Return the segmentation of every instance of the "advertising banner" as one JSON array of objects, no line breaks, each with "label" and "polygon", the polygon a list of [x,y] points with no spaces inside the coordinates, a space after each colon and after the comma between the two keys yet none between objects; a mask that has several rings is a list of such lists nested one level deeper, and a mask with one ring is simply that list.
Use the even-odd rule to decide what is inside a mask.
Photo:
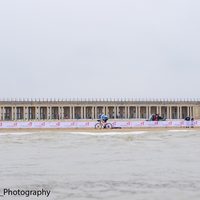
[{"label": "advertising banner", "polygon": [[[60,122],[60,127],[63,128],[76,128],[78,122]],[[51,123],[51,122],[50,121],[50,123]]]},{"label": "advertising banner", "polygon": [[94,127],[97,122],[77,122],[77,128],[94,128]]},{"label": "advertising banner", "polygon": [[[71,121],[65,122],[54,121],[48,122],[37,122],[33,121],[35,122],[0,122],[0,129],[9,128],[94,128],[94,127],[97,122],[95,121],[90,121],[82,122],[84,121],[70,122]],[[200,121],[108,121],[108,123],[111,123],[113,127],[125,127],[129,128],[134,127],[185,127],[187,126],[200,127]]]},{"label": "advertising banner", "polygon": [[113,121],[115,122],[111,121],[111,123],[109,120],[109,124],[110,122],[113,126],[114,127],[132,127],[132,123],[129,121],[130,122],[124,121]]}]

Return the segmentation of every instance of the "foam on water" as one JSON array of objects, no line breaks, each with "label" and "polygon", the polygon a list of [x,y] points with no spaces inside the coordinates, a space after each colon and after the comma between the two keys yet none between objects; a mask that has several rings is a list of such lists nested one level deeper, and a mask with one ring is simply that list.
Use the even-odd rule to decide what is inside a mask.
[{"label": "foam on water", "polygon": [[145,131],[136,131],[132,132],[69,132],[72,134],[87,135],[101,136],[110,135],[132,135],[143,134],[147,132]]},{"label": "foam on water", "polygon": [[166,132],[191,132],[195,130],[193,130],[169,130]]},{"label": "foam on water", "polygon": [[0,133],[0,136],[7,135],[24,135],[33,134],[33,132],[8,132],[6,133]]}]

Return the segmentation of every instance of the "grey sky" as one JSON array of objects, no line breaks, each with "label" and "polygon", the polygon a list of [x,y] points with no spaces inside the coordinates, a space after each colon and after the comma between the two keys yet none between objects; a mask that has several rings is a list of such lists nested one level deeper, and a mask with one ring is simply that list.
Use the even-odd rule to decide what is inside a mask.
[{"label": "grey sky", "polygon": [[164,98],[199,98],[200,72],[200,0],[194,0],[127,0],[123,1],[115,0],[61,0],[57,1],[47,0],[0,0],[0,91],[0,98],[63,98]]}]

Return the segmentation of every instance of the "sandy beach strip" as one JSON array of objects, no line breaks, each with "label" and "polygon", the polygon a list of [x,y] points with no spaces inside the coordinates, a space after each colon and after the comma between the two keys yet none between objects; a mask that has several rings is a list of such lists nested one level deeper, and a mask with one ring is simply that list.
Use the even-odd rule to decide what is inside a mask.
[{"label": "sandy beach strip", "polygon": [[200,127],[191,128],[179,127],[141,127],[133,127],[135,128],[130,128],[112,129],[102,129],[98,130],[93,128],[18,128],[13,128],[7,129],[9,128],[4,129],[0,129],[0,133],[18,132],[45,132],[49,131],[54,132],[125,132],[142,131],[160,131],[177,130],[181,130],[185,131],[192,130],[200,130]]}]

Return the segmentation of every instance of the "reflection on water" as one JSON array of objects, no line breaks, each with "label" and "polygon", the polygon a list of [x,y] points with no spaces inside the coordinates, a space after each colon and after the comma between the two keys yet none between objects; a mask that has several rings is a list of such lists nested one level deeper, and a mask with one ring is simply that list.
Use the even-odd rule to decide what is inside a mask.
[{"label": "reflection on water", "polygon": [[[157,131],[143,131],[123,132],[123,129],[121,133],[117,132],[88,133],[86,132],[53,132],[27,133],[0,133],[0,156],[1,160],[0,165],[0,192],[2,193],[3,188],[20,189],[40,189],[45,188],[52,191],[49,199],[153,199],[162,199],[166,200],[171,199],[181,200],[188,199],[193,200],[200,199],[200,131],[196,130],[182,131],[183,130]],[[11,197],[5,196],[4,199],[12,199]],[[23,199],[19,197],[17,199]]]}]

